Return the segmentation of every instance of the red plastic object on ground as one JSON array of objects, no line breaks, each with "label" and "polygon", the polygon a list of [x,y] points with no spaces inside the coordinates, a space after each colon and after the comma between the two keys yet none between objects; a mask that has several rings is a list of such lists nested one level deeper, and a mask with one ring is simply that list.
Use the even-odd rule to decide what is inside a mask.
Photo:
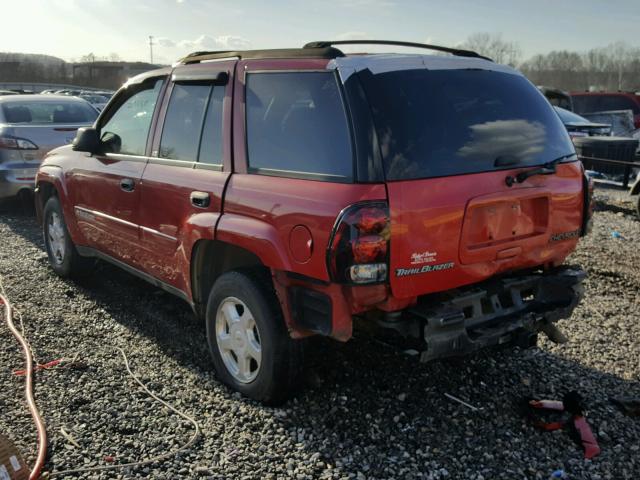
[{"label": "red plastic object on ground", "polygon": [[[582,447],[584,451],[584,455],[585,459],[591,459],[598,455],[601,451],[594,434],[584,415],[584,409],[580,395],[575,392],[571,392],[564,396],[563,401],[549,400],[529,400],[527,404],[529,409],[528,413],[533,425],[537,428],[546,431],[554,431],[568,427],[574,430],[571,433]],[[569,412],[572,416],[570,420],[563,419],[558,421],[549,422],[542,419],[533,413],[536,411],[541,412]]]}]

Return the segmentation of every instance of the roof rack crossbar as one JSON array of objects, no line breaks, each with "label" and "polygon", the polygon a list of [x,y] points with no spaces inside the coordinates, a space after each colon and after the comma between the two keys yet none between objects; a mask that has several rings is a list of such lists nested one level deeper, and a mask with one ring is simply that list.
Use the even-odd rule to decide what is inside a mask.
[{"label": "roof rack crossbar", "polygon": [[316,41],[305,44],[303,48],[327,48],[336,45],[365,45],[369,44],[374,45],[392,45],[427,49],[449,53],[457,56],[477,58],[493,61],[492,59],[481,55],[474,51],[447,47],[442,46],[410,42],[398,41],[376,40],[338,40],[336,41]]}]

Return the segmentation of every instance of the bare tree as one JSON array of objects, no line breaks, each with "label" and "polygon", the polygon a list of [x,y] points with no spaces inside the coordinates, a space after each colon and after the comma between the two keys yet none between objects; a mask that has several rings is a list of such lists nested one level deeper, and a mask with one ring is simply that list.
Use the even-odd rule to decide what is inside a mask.
[{"label": "bare tree", "polygon": [[80,58],[80,62],[85,62],[89,63],[90,62],[92,63],[96,61],[96,57],[94,53],[92,52],[88,54],[83,56]]},{"label": "bare tree", "polygon": [[484,32],[471,34],[462,45],[463,48],[473,50],[483,55],[491,58],[498,63],[508,64],[515,67],[519,62],[522,54],[520,46],[515,42],[502,40],[502,35],[498,33],[492,34]]},{"label": "bare tree", "polygon": [[620,90],[628,90],[633,91],[640,90],[640,49],[618,41],[605,47],[595,48],[585,52],[553,51],[543,55],[536,55],[521,65],[521,69],[534,83],[569,90],[583,90],[592,89],[613,91]]}]

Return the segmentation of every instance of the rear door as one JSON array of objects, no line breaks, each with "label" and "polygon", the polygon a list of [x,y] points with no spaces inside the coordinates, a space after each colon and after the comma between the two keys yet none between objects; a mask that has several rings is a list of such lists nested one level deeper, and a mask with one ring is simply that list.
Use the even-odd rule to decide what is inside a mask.
[{"label": "rear door", "polygon": [[187,292],[190,258],[187,246],[190,231],[186,230],[189,219],[199,214],[213,229],[221,212],[223,191],[231,170],[230,156],[232,81],[235,60],[184,66],[175,69],[161,112],[162,121],[158,123],[153,144],[153,151],[143,175],[140,213],[142,251],[140,261],[144,271],[170,285]]},{"label": "rear door", "polygon": [[397,297],[411,297],[480,281],[499,272],[560,262],[572,250],[579,232],[582,210],[582,181],[580,164],[575,161],[559,165],[556,174],[533,177],[508,187],[506,177],[563,157],[575,160],[573,146],[561,122],[544,97],[526,79],[515,72],[479,68],[429,69],[417,67],[374,74],[369,70],[359,74],[372,108],[383,157],[392,222],[390,273],[392,290]]},{"label": "rear door", "polygon": [[108,144],[106,153],[86,156],[81,167],[73,170],[69,176],[70,190],[74,196],[74,207],[78,225],[90,246],[131,266],[138,266],[140,257],[139,236],[139,216],[140,182],[147,159],[148,139],[158,99],[166,77],[148,78],[144,83],[131,85],[123,91],[109,112],[101,118],[99,128],[101,139]]}]

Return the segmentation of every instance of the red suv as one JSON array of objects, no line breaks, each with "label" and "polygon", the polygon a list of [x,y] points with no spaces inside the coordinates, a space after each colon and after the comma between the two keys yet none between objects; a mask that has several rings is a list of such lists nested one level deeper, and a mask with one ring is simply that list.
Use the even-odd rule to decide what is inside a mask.
[{"label": "red suv", "polygon": [[285,400],[294,386],[301,366],[302,338],[320,334],[345,342],[351,337],[354,317],[379,327],[381,333],[420,344],[422,361],[473,352],[480,347],[511,342],[531,346],[540,330],[556,341],[564,339],[552,322],[568,317],[581,297],[582,269],[562,265],[588,226],[589,188],[568,134],[545,97],[522,74],[467,51],[424,45],[452,54],[448,57],[411,54],[345,55],[330,42],[316,42],[299,49],[196,53],[173,66],[136,76],[118,91],[93,126],[79,132],[72,146],[61,147],[48,155],[37,175],[37,204],[51,266],[61,276],[75,276],[91,268],[93,258],[109,261],[186,300],[206,322],[208,341],[218,377],[237,391],[269,404]]},{"label": "red suv", "polygon": [[613,93],[593,92],[572,92],[571,97],[575,112],[581,114],[605,111],[630,110],[633,112],[635,128],[640,129],[640,95],[631,93],[617,92]]}]

